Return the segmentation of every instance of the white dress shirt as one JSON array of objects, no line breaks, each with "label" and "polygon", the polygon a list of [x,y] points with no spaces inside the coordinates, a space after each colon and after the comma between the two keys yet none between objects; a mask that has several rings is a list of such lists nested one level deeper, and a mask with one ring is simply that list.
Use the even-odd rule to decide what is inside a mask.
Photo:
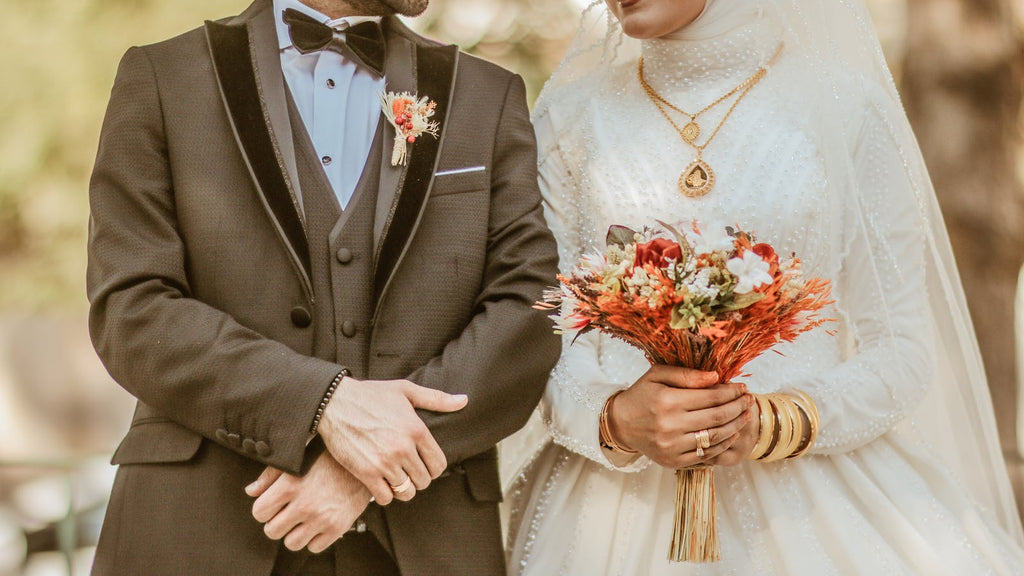
[{"label": "white dress shirt", "polygon": [[288,8],[298,10],[331,27],[340,30],[367,21],[380,21],[379,17],[350,17],[333,20],[297,0],[273,0],[283,73],[311,141],[340,205],[344,209],[353,195],[369,153],[381,115],[381,106],[378,94],[384,90],[385,80],[342,55],[326,50],[303,55],[293,46],[288,29],[282,18],[283,11]]}]

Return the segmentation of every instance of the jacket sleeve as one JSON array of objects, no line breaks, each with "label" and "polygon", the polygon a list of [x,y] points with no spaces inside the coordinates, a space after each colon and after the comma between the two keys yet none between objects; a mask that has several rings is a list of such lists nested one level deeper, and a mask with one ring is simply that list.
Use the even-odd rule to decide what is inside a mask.
[{"label": "jacket sleeve", "polygon": [[325,390],[342,367],[309,357],[244,327],[227,314],[192,297],[186,270],[186,253],[176,220],[175,195],[157,78],[144,48],[132,48],[124,55],[116,77],[101,134],[97,159],[91,180],[87,286],[90,303],[90,331],[96,351],[114,379],[138,399],[183,426],[244,455],[292,473],[299,473],[309,437],[309,428]]},{"label": "jacket sleeve", "polygon": [[507,90],[494,144],[489,229],[483,286],[475,302],[475,315],[459,337],[448,344],[443,352],[408,377],[412,382],[450,392],[467,393],[470,402],[463,410],[450,414],[420,413],[452,464],[487,450],[524,425],[539,401],[551,369],[559,355],[560,344],[547,317],[531,307],[555,281],[557,255],[554,240],[544,220],[537,181],[536,144],[526,104],[525,87],[521,78],[513,75]]}]

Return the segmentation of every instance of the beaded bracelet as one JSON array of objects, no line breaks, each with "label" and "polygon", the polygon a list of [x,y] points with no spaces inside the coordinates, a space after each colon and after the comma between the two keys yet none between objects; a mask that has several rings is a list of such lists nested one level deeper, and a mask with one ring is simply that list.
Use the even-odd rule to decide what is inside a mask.
[{"label": "beaded bracelet", "polygon": [[322,417],[328,403],[343,379],[351,375],[350,369],[343,368],[334,378],[330,384],[318,407],[310,429],[310,434],[316,434]]}]

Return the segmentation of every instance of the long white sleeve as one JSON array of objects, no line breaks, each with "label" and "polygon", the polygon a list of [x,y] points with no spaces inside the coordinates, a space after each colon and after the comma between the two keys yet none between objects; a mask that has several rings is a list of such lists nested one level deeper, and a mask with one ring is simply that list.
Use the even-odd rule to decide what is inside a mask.
[{"label": "long white sleeve", "polygon": [[[602,368],[600,358],[602,343],[607,338],[594,331],[576,339],[574,333],[563,336],[563,354],[552,373],[540,406],[543,419],[554,441],[572,451],[610,468],[631,471],[644,469],[651,462],[645,457],[609,460],[609,454],[600,447],[598,420],[604,404],[610,395],[633,382],[614,382]],[[551,140],[555,132],[549,121],[538,121],[537,128],[541,160],[539,168],[540,187],[544,201],[545,217],[559,245],[560,269],[563,274],[570,273],[581,255],[593,247],[581,245],[578,218],[578,208],[574,207],[575,184],[563,158],[563,150]]]},{"label": "long white sleeve", "polygon": [[910,413],[927,392],[935,362],[929,341],[933,328],[927,301],[923,243],[925,222],[914,199],[899,150],[879,110],[870,105],[858,116],[864,119],[854,146],[855,167],[860,195],[856,200],[849,198],[844,219],[845,248],[840,275],[835,281],[835,294],[845,330],[849,330],[856,352],[842,363],[806,382],[796,382],[792,385],[809,393],[818,403],[822,418],[820,436],[812,453],[837,453],[854,449],[883,434]]}]

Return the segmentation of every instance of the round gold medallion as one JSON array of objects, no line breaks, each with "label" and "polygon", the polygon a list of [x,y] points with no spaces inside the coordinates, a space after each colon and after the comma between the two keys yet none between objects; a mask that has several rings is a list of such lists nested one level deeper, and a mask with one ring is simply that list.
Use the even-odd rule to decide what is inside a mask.
[{"label": "round gold medallion", "polygon": [[700,129],[699,125],[695,122],[691,121],[684,126],[681,135],[687,142],[692,143],[699,137],[700,133]]},{"label": "round gold medallion", "polygon": [[715,177],[714,173],[708,164],[701,159],[697,159],[690,164],[682,173],[678,182],[679,189],[685,196],[693,198],[702,197],[711,191],[715,181]]}]

